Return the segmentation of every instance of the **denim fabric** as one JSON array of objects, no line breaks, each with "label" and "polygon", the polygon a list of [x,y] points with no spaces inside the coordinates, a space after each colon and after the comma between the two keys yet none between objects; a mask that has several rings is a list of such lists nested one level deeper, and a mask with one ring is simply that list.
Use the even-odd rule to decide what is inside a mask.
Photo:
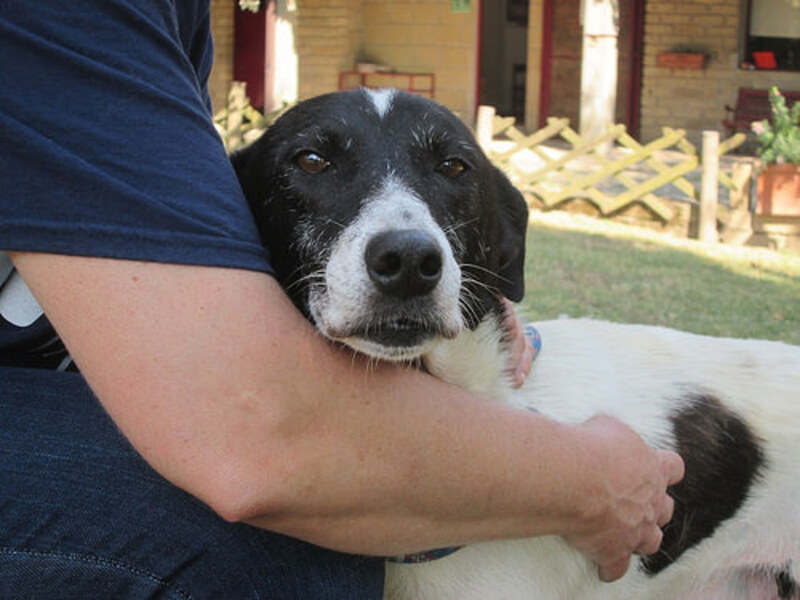
[{"label": "denim fabric", "polygon": [[100,407],[78,374],[26,369],[0,368],[0,599],[186,599],[359,599],[381,598],[383,583],[383,560],[339,554],[241,524],[226,523],[198,501],[160,478],[131,448]]}]

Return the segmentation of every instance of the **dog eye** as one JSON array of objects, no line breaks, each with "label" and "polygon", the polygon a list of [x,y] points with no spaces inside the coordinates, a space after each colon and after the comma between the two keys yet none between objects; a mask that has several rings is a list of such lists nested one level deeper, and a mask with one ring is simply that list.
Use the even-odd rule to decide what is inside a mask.
[{"label": "dog eye", "polygon": [[317,174],[326,170],[331,166],[331,162],[324,157],[317,153],[312,151],[302,151],[295,158],[295,163],[304,171],[311,174]]},{"label": "dog eye", "polygon": [[443,161],[439,164],[436,170],[437,172],[445,177],[452,179],[456,179],[465,173],[469,168],[465,162],[456,158],[451,158]]}]

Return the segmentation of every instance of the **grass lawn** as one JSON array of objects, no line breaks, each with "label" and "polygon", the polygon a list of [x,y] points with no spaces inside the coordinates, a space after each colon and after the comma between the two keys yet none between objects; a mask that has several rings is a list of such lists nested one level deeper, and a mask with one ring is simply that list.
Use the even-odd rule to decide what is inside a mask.
[{"label": "grass lawn", "polygon": [[525,299],[521,304],[523,315],[532,320],[552,319],[564,315],[571,317],[591,317],[621,322],[658,324],[703,334],[774,339],[800,345],[800,254],[720,245],[707,245],[647,230],[582,216],[553,212],[533,214],[528,240]]}]

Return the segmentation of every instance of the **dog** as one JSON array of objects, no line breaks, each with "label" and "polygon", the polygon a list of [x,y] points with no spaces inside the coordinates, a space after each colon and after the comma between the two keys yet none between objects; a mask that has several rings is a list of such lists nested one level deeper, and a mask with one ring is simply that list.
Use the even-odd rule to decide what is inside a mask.
[{"label": "dog", "polygon": [[509,403],[573,424],[602,413],[616,417],[635,429],[652,446],[679,451],[687,466],[684,480],[670,489],[676,508],[657,555],[635,558],[626,576],[613,583],[600,583],[595,566],[558,536],[480,543],[463,547],[438,560],[414,564],[387,562],[387,599],[685,600],[750,598],[759,600],[800,598],[800,511],[794,507],[800,496],[800,347],[769,341],[711,338],[658,327],[575,319],[535,323],[544,345],[523,388],[513,389],[506,372],[508,354],[500,295],[517,302],[523,298],[528,208],[522,196],[482,152],[469,129],[447,109],[430,100],[397,91],[364,89],[325,95],[299,103],[276,121],[256,142],[231,157],[278,277],[292,300],[323,336],[377,359],[416,364],[440,378],[496,401]]}]

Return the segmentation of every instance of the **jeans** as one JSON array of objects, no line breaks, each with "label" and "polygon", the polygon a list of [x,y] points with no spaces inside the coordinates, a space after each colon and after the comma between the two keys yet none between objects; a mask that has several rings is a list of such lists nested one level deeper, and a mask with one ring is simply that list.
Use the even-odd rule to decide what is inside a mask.
[{"label": "jeans", "polygon": [[242,524],[226,523],[200,502],[163,479],[146,464],[120,434],[78,374],[0,367],[0,600],[125,599],[303,599],[367,600],[382,597],[384,567],[382,559],[344,555]]}]

